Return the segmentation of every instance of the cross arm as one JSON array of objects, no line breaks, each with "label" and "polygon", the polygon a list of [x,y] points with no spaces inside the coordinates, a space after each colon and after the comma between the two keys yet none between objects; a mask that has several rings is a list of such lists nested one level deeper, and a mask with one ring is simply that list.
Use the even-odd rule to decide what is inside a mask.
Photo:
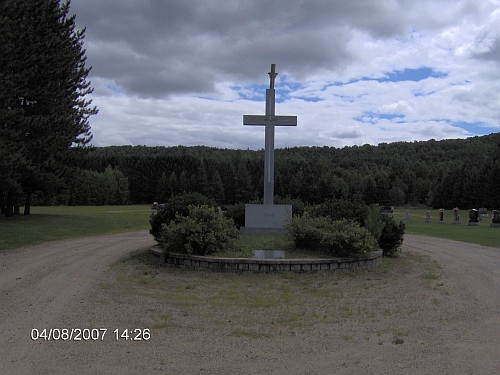
[{"label": "cross arm", "polygon": [[297,116],[275,116],[253,115],[243,115],[243,125],[266,126],[264,125],[285,126],[297,126]]}]

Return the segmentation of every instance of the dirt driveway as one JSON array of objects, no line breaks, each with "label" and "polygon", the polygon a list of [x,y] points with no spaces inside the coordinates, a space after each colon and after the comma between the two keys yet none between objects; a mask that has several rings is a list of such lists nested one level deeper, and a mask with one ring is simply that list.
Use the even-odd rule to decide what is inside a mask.
[{"label": "dirt driveway", "polygon": [[[117,269],[109,269],[110,265],[132,251],[150,246],[154,243],[147,231],[55,242],[0,254],[0,374],[313,374],[492,374],[500,372],[500,249],[431,238],[406,235],[404,248],[406,252],[428,255],[442,264],[442,274],[434,287],[421,294],[415,294],[415,280],[410,273],[399,282],[384,288],[383,298],[396,300],[403,310],[411,313],[389,316],[376,322],[315,327],[299,334],[262,339],[235,336],[206,326],[203,330],[172,329],[167,332],[144,331],[143,310],[139,303],[125,305],[111,301],[106,289],[106,281],[116,278]],[[384,332],[395,326],[404,327],[404,345],[384,339]],[[142,328],[129,334],[144,340],[126,340],[122,335],[124,329]],[[446,293],[439,290],[444,284]]]}]

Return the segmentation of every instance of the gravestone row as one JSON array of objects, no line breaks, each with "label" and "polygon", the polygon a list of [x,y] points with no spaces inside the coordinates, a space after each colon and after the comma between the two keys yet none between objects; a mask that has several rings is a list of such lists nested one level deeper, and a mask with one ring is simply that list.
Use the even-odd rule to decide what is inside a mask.
[{"label": "gravestone row", "polygon": [[[487,209],[483,208],[478,209],[473,209],[469,210],[469,215],[468,226],[478,226],[483,217],[488,217]],[[500,227],[500,210],[492,210],[492,221],[490,225],[492,227]],[[453,224],[461,224],[460,217],[460,213],[458,207],[455,207],[453,211]],[[439,209],[439,223],[444,223],[444,209]],[[425,222],[431,222],[431,212],[427,210]],[[409,210],[406,214],[406,219],[409,219]]]}]

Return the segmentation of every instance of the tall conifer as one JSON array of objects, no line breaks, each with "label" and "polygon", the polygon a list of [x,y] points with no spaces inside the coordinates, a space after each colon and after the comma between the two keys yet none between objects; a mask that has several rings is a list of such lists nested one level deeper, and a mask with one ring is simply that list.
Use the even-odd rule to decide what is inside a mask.
[{"label": "tall conifer", "polygon": [[30,214],[31,193],[37,189],[46,190],[50,188],[43,183],[63,175],[62,162],[65,153],[72,147],[85,145],[92,139],[88,117],[97,113],[97,108],[91,106],[91,101],[86,98],[93,91],[87,78],[90,68],[85,67],[86,58],[83,42],[85,30],[75,30],[75,16],[68,16],[70,1],[61,4],[59,0],[0,0],[0,45],[2,49],[0,57],[0,155],[17,153],[16,164],[7,159],[0,163],[0,189],[8,199],[21,186],[26,199],[25,214]]}]

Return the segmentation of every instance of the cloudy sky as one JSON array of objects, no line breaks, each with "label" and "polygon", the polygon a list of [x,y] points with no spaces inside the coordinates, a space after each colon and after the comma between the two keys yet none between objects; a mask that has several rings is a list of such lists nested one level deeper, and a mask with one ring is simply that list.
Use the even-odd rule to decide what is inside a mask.
[{"label": "cloudy sky", "polygon": [[79,29],[86,27],[87,66],[93,66],[89,77],[95,90],[92,97],[100,112],[90,119],[95,146],[122,145],[172,146],[179,145],[204,145],[222,148],[245,149],[260,149],[264,147],[264,127],[242,126],[243,114],[265,114],[265,89],[269,87],[270,63],[276,63],[276,115],[298,115],[298,127],[280,127],[276,129],[276,147],[311,146],[331,146],[338,147],[386,142],[458,138],[500,132],[500,0],[163,0],[71,0],[71,6]]}]

